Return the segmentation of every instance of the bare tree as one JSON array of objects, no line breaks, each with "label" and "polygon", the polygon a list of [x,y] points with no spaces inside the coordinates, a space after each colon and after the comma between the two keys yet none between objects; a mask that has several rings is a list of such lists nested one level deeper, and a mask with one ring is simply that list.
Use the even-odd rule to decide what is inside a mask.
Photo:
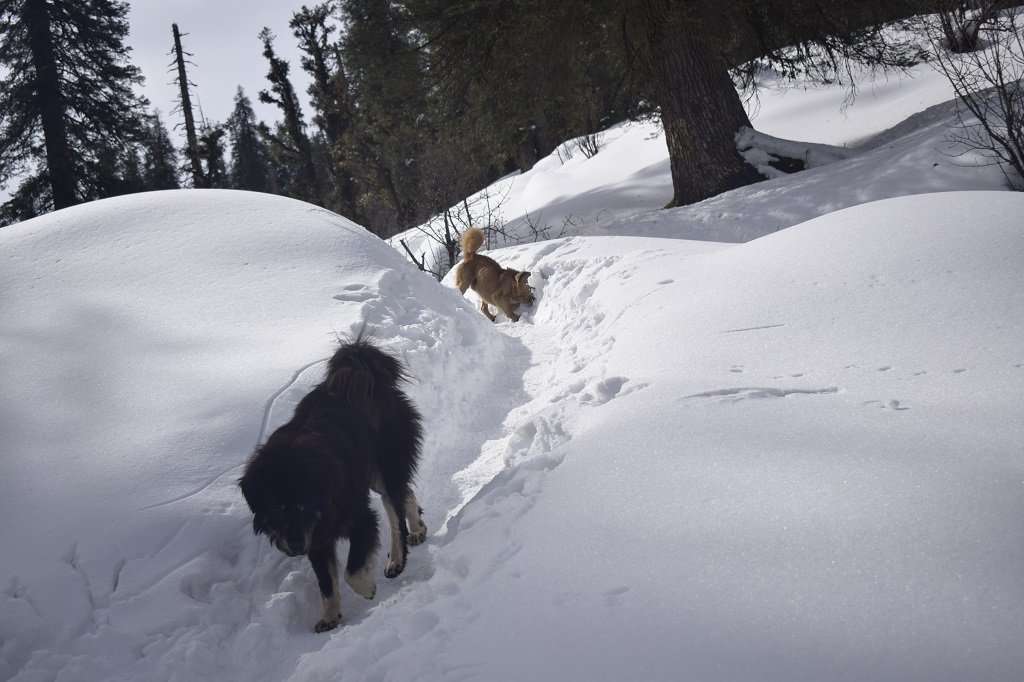
[{"label": "bare tree", "polygon": [[201,162],[199,144],[192,107],[189,86],[195,86],[189,81],[186,70],[186,55],[191,58],[191,54],[182,49],[181,35],[177,23],[172,23],[172,30],[174,44],[173,51],[175,58],[175,65],[180,94],[179,108],[184,118],[186,134],[187,146],[185,151],[189,161],[193,182],[193,186],[198,188],[208,186]]},{"label": "bare tree", "polygon": [[945,46],[951,51],[957,53],[973,52],[980,47],[979,40],[982,28],[993,21],[1001,11],[1014,4],[1011,0],[932,0],[937,6],[936,16],[944,38]]},{"label": "bare tree", "polygon": [[421,252],[417,258],[406,239],[398,240],[414,263],[422,270],[441,280],[457,263],[461,252],[460,238],[463,231],[470,226],[480,227],[485,233],[485,248],[491,248],[496,243],[498,235],[505,235],[505,226],[501,214],[501,206],[507,200],[508,192],[497,194],[489,189],[465,199],[435,215],[415,230],[425,238],[424,243],[431,253]]},{"label": "bare tree", "polygon": [[980,23],[978,49],[967,52],[957,52],[945,42],[944,25],[939,33],[933,29],[933,40],[937,65],[949,80],[957,96],[957,108],[961,126],[954,139],[1001,167],[1011,189],[1024,190],[1024,35],[1024,8],[1015,7],[996,14],[986,12],[986,8],[978,9],[973,17],[984,22]]}]

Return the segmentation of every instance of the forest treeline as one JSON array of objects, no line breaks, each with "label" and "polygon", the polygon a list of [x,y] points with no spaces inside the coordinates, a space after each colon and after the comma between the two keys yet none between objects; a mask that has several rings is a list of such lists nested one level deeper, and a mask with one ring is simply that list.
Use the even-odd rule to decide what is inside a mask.
[{"label": "forest treeline", "polygon": [[[885,29],[892,22],[939,10],[951,16],[1013,3],[948,0],[503,0],[331,0],[293,12],[290,36],[259,35],[267,86],[256,94],[237,89],[232,113],[226,121],[195,120],[188,66],[217,56],[187,53],[187,34],[172,26],[181,100],[173,122],[154,112],[134,88],[142,79],[126,45],[128,4],[118,0],[0,0],[0,183],[11,186],[12,196],[0,209],[0,224],[7,224],[86,201],[133,192],[184,187],[241,189],[286,195],[326,207],[386,236],[419,224],[506,173],[527,170],[569,138],[590,135],[624,119],[657,116],[662,121],[669,150],[674,192],[667,205],[683,205],[762,179],[736,152],[735,133],[750,124],[740,93],[765,68],[783,76],[842,81],[853,63],[901,69],[925,57],[913,33]],[[292,83],[294,65],[280,59],[274,45],[284,39],[297,41],[309,89],[298,93]],[[269,123],[256,119],[253,97],[278,109],[279,120]],[[186,129],[185,144],[174,144],[171,129]]]}]

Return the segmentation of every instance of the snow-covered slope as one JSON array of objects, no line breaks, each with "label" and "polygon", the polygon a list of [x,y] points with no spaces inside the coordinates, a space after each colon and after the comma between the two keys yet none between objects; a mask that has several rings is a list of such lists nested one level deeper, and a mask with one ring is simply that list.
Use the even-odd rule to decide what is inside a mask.
[{"label": "snow-covered slope", "polygon": [[[952,190],[1006,189],[1006,181],[997,166],[956,140],[958,118],[949,84],[942,75],[922,66],[909,78],[862,83],[854,102],[846,102],[850,90],[842,86],[765,84],[750,110],[757,135],[738,139],[739,148],[755,145],[747,159],[756,161],[759,143],[766,134],[790,157],[809,160],[811,169],[734,190],[693,205],[666,211],[660,210],[673,195],[664,134],[657,122],[619,124],[600,135],[601,151],[589,159],[570,142],[525,173],[505,177],[468,200],[472,221],[479,226],[499,224],[512,244],[562,236],[624,235],[734,242],[747,242],[828,213],[879,199]],[[447,270],[435,229],[421,225],[391,239],[398,249],[401,240],[433,271]],[[814,157],[828,153],[831,145],[831,157],[842,159],[826,166],[816,166]],[[453,209],[459,217],[465,213],[462,202]],[[967,111],[963,120],[973,120]]]},{"label": "snow-covered slope", "polygon": [[[939,164],[949,117],[927,100],[916,116],[839,162],[672,211],[656,211],[666,179],[655,158],[631,158],[626,147],[567,164],[542,163],[526,184],[545,210],[578,200],[610,207],[573,236],[493,251],[503,264],[531,270],[539,299],[519,324],[492,324],[450,285],[418,272],[401,254],[342,218],[293,200],[237,192],[179,191],[125,197],[70,209],[0,230],[0,675],[0,679],[29,680],[360,680],[1020,680],[1024,673],[1024,548],[1018,536],[1024,509],[1024,432],[1018,412],[1024,396],[1023,195],[991,190],[1002,186],[998,170]],[[379,579],[375,602],[342,591],[343,626],[330,634],[312,634],[320,597],[306,560],[287,558],[251,534],[249,513],[234,484],[248,455],[317,380],[338,337],[364,328],[412,369],[409,392],[424,414],[428,435],[417,489],[432,533],[397,580]],[[804,140],[838,143],[814,125],[822,101],[809,91]],[[850,115],[858,137],[874,132]],[[895,124],[879,103],[879,126]]]},{"label": "snow-covered slope", "polygon": [[[536,272],[539,304],[519,325],[492,325],[452,289],[439,286],[384,245],[342,220],[294,201],[234,193],[180,192],[112,200],[56,214],[0,233],[6,264],[0,371],[11,390],[0,404],[4,441],[3,673],[16,679],[128,680],[133,679],[1014,679],[1024,668],[1018,644],[1024,629],[1017,579],[1024,568],[1024,548],[1013,541],[1024,508],[1019,405],[1024,396],[1021,194],[954,193],[893,200],[844,211],[751,243],[731,246],[648,238],[573,238],[504,250],[503,260]],[[318,598],[310,570],[253,538],[234,480],[254,444],[287,417],[294,402],[318,377],[335,336],[359,330],[365,320],[417,376],[410,390],[427,417],[429,436],[419,488],[433,533],[400,580],[383,582],[376,603],[344,593],[345,627],[326,637],[308,632]]]}]

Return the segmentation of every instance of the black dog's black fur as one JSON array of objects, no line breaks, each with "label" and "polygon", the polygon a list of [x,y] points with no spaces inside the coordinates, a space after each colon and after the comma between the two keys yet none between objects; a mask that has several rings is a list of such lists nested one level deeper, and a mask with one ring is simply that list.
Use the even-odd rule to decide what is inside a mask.
[{"label": "black dog's black fur", "polygon": [[370,489],[379,492],[391,527],[391,550],[385,576],[396,577],[405,567],[407,545],[421,544],[427,535],[411,485],[417,466],[422,436],[421,415],[398,385],[407,375],[400,361],[361,338],[342,345],[329,361],[326,378],[299,402],[291,421],[277,429],[250,459],[238,484],[254,516],[253,532],[266,535],[278,549],[290,556],[307,555],[318,580],[324,603],[324,614],[315,627],[317,633],[335,628],[341,619],[337,574],[336,540],[348,537],[350,544],[345,570],[346,581],[362,596],[373,599],[376,587],[369,575],[369,561],[379,545],[377,516],[370,506]]}]

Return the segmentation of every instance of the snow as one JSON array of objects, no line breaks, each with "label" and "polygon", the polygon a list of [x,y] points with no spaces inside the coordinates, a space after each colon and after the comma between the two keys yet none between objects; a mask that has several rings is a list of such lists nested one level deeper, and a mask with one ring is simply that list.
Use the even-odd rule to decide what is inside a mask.
[{"label": "snow", "polygon": [[[669,212],[665,146],[655,126],[635,124],[609,130],[598,156],[545,159],[530,173],[504,179],[506,226],[527,241],[526,212],[556,226],[575,215],[567,235],[490,251],[503,264],[531,271],[538,301],[519,324],[486,321],[473,298],[416,270],[399,251],[341,217],[298,201],[241,192],[184,190],[131,196],[75,207],[0,230],[0,463],[0,679],[19,680],[664,680],[1019,680],[1024,674],[1024,544],[1024,430],[1018,417],[1024,396],[1024,195],[1005,192],[998,168],[980,166],[947,138],[956,120],[941,81],[923,70],[915,79],[868,87],[840,117],[840,89],[767,90],[754,123],[760,134],[847,149],[828,163]],[[320,598],[307,560],[288,558],[251,534],[250,516],[235,483],[248,456],[320,377],[334,343],[365,328],[412,370],[409,392],[424,414],[428,434],[417,489],[431,535],[397,580],[379,579],[374,602],[342,589],[343,626],[328,634],[313,634]]]}]

